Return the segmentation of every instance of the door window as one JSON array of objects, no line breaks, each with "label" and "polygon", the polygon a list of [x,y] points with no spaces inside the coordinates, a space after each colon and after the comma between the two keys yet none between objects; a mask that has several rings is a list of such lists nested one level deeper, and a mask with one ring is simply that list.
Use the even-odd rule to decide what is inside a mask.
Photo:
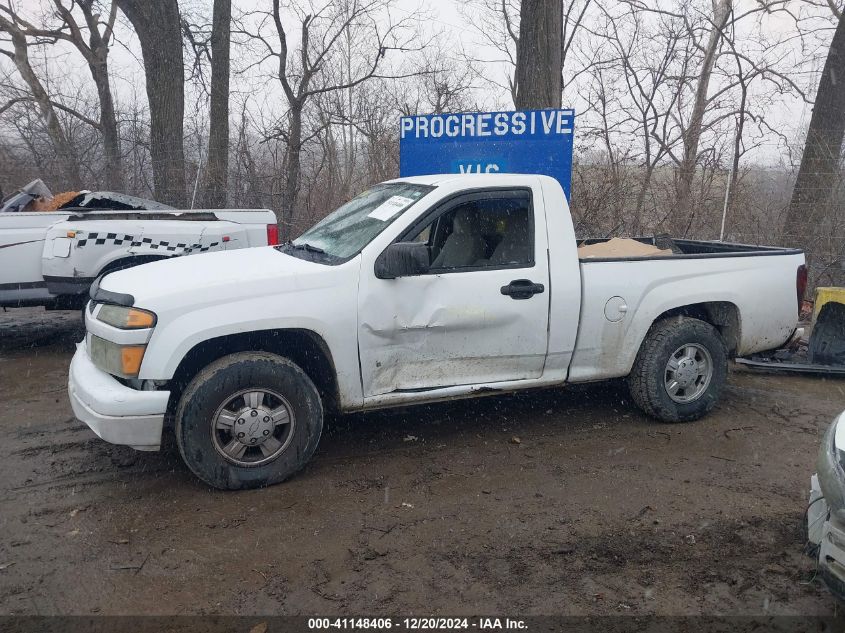
[{"label": "door window", "polygon": [[447,207],[435,218],[405,240],[426,243],[429,251],[430,273],[456,272],[485,269],[518,268],[532,267],[534,263],[534,247],[533,214],[529,192],[505,192],[500,195],[469,196],[455,202]]}]

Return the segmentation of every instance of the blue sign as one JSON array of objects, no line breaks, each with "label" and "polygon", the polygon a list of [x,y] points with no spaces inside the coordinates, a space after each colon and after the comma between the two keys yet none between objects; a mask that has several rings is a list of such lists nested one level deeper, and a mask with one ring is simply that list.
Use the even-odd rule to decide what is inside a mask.
[{"label": "blue sign", "polygon": [[568,199],[570,192],[574,128],[574,111],[568,109],[422,115],[402,117],[400,121],[400,176],[408,176],[444,173],[526,173],[552,176],[559,181]]}]

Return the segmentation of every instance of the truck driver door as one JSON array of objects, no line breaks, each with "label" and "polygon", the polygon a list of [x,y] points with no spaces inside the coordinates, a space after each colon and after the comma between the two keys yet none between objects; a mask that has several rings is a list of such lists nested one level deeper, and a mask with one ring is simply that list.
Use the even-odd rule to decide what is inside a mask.
[{"label": "truck driver door", "polygon": [[533,197],[540,194],[524,187],[473,191],[445,201],[401,235],[397,241],[425,243],[430,264],[426,273],[392,279],[378,279],[373,269],[362,270],[359,292],[359,350],[365,398],[398,391],[416,391],[444,387],[538,378],[542,374],[547,350],[550,295],[546,229],[542,214],[534,213]]}]

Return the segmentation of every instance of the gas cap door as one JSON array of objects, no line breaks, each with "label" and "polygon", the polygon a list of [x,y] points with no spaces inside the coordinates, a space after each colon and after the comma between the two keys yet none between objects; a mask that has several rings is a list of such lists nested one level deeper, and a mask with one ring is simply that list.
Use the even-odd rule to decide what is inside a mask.
[{"label": "gas cap door", "polygon": [[614,296],[608,300],[605,306],[604,313],[607,320],[611,322],[617,322],[622,320],[627,312],[628,308],[625,299],[619,296]]}]

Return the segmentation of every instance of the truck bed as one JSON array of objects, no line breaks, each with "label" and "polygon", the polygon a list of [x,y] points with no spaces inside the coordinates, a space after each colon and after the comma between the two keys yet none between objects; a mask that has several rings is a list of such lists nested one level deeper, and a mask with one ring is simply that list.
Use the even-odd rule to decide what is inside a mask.
[{"label": "truck bed", "polygon": [[[797,321],[796,280],[804,260],[802,251],[795,249],[695,240],[668,240],[658,236],[658,244],[652,237],[637,240],[666,250],[672,245],[672,254],[635,257],[593,257],[580,259],[582,295],[578,336],[569,374],[571,383],[628,375],[649,325],[663,317],[675,314],[673,306],[688,306],[685,315],[707,314],[710,322],[720,323],[730,355],[742,356],[777,348],[792,336]],[[580,244],[596,243],[606,240],[583,240]]]},{"label": "truck bed", "polygon": [[[593,257],[581,259],[582,263],[622,261],[640,261],[651,260],[735,257],[787,255],[797,255],[802,253],[800,249],[782,247],[753,245],[715,241],[666,238],[644,237],[632,237],[639,242],[664,248],[673,247],[674,254],[670,255],[630,257]],[[587,238],[578,241],[578,246],[588,245],[606,242],[611,238]]]}]

